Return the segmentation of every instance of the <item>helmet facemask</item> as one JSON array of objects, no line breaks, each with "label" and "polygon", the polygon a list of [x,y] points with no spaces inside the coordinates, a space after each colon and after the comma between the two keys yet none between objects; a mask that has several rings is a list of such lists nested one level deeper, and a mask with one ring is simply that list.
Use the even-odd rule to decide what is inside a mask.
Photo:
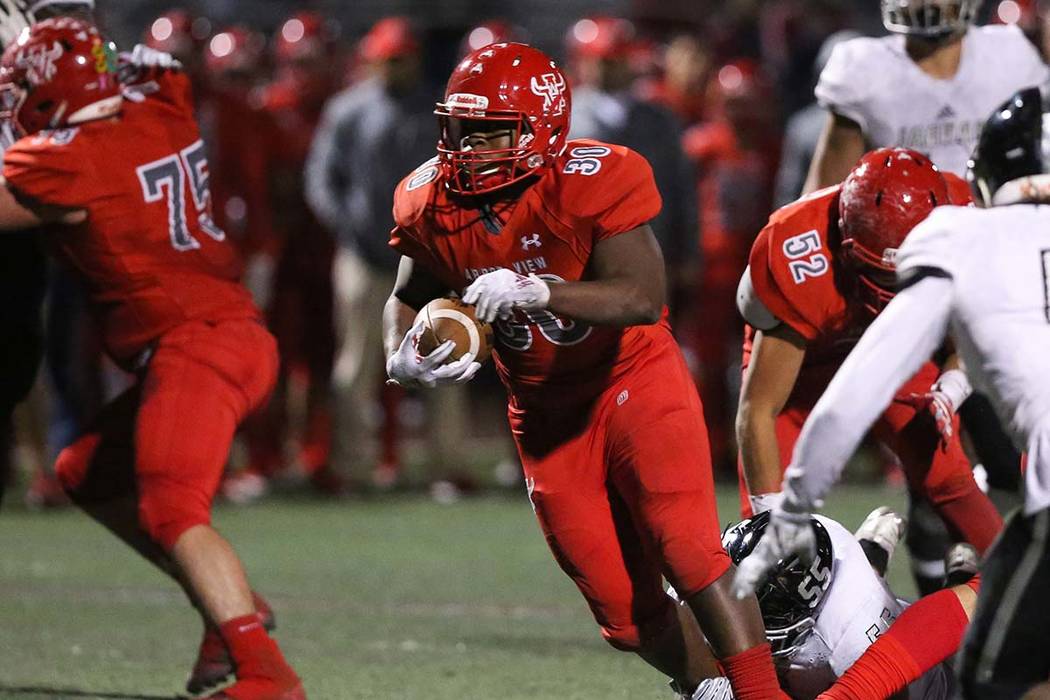
[{"label": "helmet facemask", "polygon": [[853,239],[847,239],[842,246],[842,251],[854,272],[859,283],[858,290],[861,302],[868,311],[875,315],[880,313],[896,295],[896,267],[895,262],[897,249],[886,249],[881,256],[876,255]]},{"label": "helmet facemask", "polygon": [[450,101],[438,105],[436,112],[439,118],[440,136],[437,148],[440,160],[446,171],[446,181],[450,190],[459,194],[475,195],[491,192],[522,180],[546,165],[546,159],[533,149],[534,134],[525,115],[515,111],[495,111],[463,110],[452,106]]},{"label": "helmet facemask", "polygon": [[940,39],[966,30],[973,22],[980,5],[980,0],[882,0],[881,5],[883,23],[887,31],[929,39]]}]

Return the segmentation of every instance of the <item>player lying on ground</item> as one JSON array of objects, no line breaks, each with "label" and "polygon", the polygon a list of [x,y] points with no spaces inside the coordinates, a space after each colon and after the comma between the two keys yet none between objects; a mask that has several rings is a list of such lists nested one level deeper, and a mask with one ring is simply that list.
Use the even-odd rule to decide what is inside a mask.
[{"label": "player lying on ground", "polygon": [[[959,178],[943,176],[922,154],[904,149],[880,149],[865,155],[841,185],[815,192],[775,212],[757,238],[739,287],[738,304],[745,319],[744,376],[737,422],[741,464],[744,515],[768,509],[778,501],[782,475],[806,417],[858,338],[893,296],[894,255],[913,227],[938,205],[970,202],[969,190]],[[901,461],[911,491],[928,499],[955,535],[984,551],[1001,528],[1001,518],[985,494],[979,489],[959,440],[953,410],[969,391],[969,383],[957,368],[942,373],[928,353],[918,370],[881,410],[871,435]],[[926,411],[927,394],[941,410],[941,430]]]},{"label": "player lying on ground", "polygon": [[720,544],[709,451],[700,401],[666,320],[664,264],[649,223],[661,206],[648,162],[625,147],[588,140],[566,142],[571,102],[567,79],[548,56],[523,44],[495,44],[468,55],[455,68],[438,111],[441,129],[438,157],[423,164],[400,184],[395,195],[392,245],[403,254],[398,280],[385,310],[385,339],[390,379],[409,387],[468,381],[479,367],[470,354],[443,365],[452,348],[446,342],[424,358],[415,351],[422,325],[412,325],[417,310],[434,298],[460,291],[483,321],[496,321],[496,367],[509,393],[509,416],[534,510],[556,560],[583,593],[606,640],[618,649],[635,652],[690,691],[714,669],[702,661],[703,641],[683,628],[661,585],[662,576],[673,582],[695,615],[739,697],[766,700],[780,696],[756,599],[733,601],[728,588],[733,566]]},{"label": "player lying on ground", "polygon": [[898,271],[901,291],[862,338],[808,418],[785,476],[783,502],[772,511],[767,535],[739,569],[735,587],[739,595],[750,595],[777,561],[798,555],[806,562],[814,555],[814,540],[808,514],[820,504],[864,434],[901,383],[950,333],[974,385],[987,393],[1018,447],[1027,451],[1025,508],[1014,515],[985,562],[977,609],[963,648],[960,672],[964,698],[1048,698],[1050,609],[1045,594],[1050,574],[1050,382],[1050,210],[1041,204],[1050,201],[1050,118],[1045,95],[1033,88],[1022,91],[995,111],[984,126],[970,166],[973,185],[985,209],[947,207],[936,210],[914,230],[899,252]]},{"label": "player lying on ground", "polygon": [[[757,591],[782,688],[795,700],[879,700],[893,696],[921,700],[949,700],[956,687],[947,659],[959,648],[976,599],[979,582],[976,551],[966,544],[955,545],[947,563],[948,577],[942,582],[946,589],[925,597],[911,605],[895,596],[884,580],[885,569],[903,532],[903,519],[885,506],[871,512],[854,536],[830,517],[814,516],[811,521],[817,545],[816,559],[806,567],[795,556],[778,562]],[[737,564],[752,552],[769,526],[768,511],[726,529],[722,541]],[[713,694],[716,688],[728,688],[724,678],[707,680],[702,687],[710,693],[693,699],[732,697]]]},{"label": "player lying on ground", "polygon": [[186,77],[174,71],[152,70],[135,89],[122,90],[116,79],[116,51],[90,23],[62,17],[35,24],[6,50],[0,63],[0,87],[20,138],[5,154],[0,201],[0,228],[9,229],[48,224],[39,230],[57,256],[81,273],[110,358],[139,379],[133,387],[105,407],[85,434],[59,455],[55,471],[73,500],[90,515],[180,583],[207,624],[201,659],[214,681],[236,669],[237,683],[212,697],[242,700],[298,700],[305,697],[301,683],[266,630],[241,564],[229,544],[210,525],[210,507],[237,424],[264,401],[274,383],[276,348],[246,290],[237,281],[240,266],[224,235],[211,221],[206,163]]}]

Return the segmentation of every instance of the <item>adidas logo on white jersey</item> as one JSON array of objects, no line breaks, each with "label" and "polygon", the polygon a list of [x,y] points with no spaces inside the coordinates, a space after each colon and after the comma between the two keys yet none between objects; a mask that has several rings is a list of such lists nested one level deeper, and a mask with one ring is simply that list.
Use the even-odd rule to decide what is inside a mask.
[{"label": "adidas logo on white jersey", "polygon": [[945,120],[954,118],[957,115],[950,105],[946,105],[938,112],[936,119],[939,120]]}]

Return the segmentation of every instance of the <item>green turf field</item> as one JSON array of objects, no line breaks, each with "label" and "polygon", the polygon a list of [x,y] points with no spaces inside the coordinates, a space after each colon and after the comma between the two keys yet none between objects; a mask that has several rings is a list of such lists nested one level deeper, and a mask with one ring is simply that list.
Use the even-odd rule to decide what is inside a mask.
[{"label": "green turf field", "polygon": [[[508,699],[670,698],[664,679],[633,657],[613,651],[600,638],[580,595],[552,561],[523,493],[519,496],[485,496],[442,507],[421,496],[327,503],[276,500],[245,509],[221,508],[216,523],[242,553],[254,585],[271,599],[278,617],[278,640],[303,677],[310,700],[341,700],[345,698]],[[11,508],[0,515],[0,698],[176,698],[195,653],[200,624],[177,589],[78,512],[35,514]],[[852,528],[876,504],[902,505],[901,494],[871,487],[839,489],[826,511]],[[890,575],[899,594],[910,594],[903,553],[896,559]],[[722,522],[733,514],[734,495],[722,488]]]}]

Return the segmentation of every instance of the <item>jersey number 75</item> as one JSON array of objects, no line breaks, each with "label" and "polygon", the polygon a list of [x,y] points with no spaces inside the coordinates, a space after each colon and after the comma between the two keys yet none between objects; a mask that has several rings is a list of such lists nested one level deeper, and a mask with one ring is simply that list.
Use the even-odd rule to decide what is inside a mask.
[{"label": "jersey number 75", "polygon": [[180,151],[138,167],[136,171],[147,203],[154,203],[167,198],[169,231],[172,246],[179,252],[201,248],[199,241],[192,236],[186,218],[186,202],[185,191],[188,185],[196,211],[196,219],[200,230],[216,241],[225,240],[225,234],[213,221],[210,212],[209,172],[203,142],[199,140]]}]

